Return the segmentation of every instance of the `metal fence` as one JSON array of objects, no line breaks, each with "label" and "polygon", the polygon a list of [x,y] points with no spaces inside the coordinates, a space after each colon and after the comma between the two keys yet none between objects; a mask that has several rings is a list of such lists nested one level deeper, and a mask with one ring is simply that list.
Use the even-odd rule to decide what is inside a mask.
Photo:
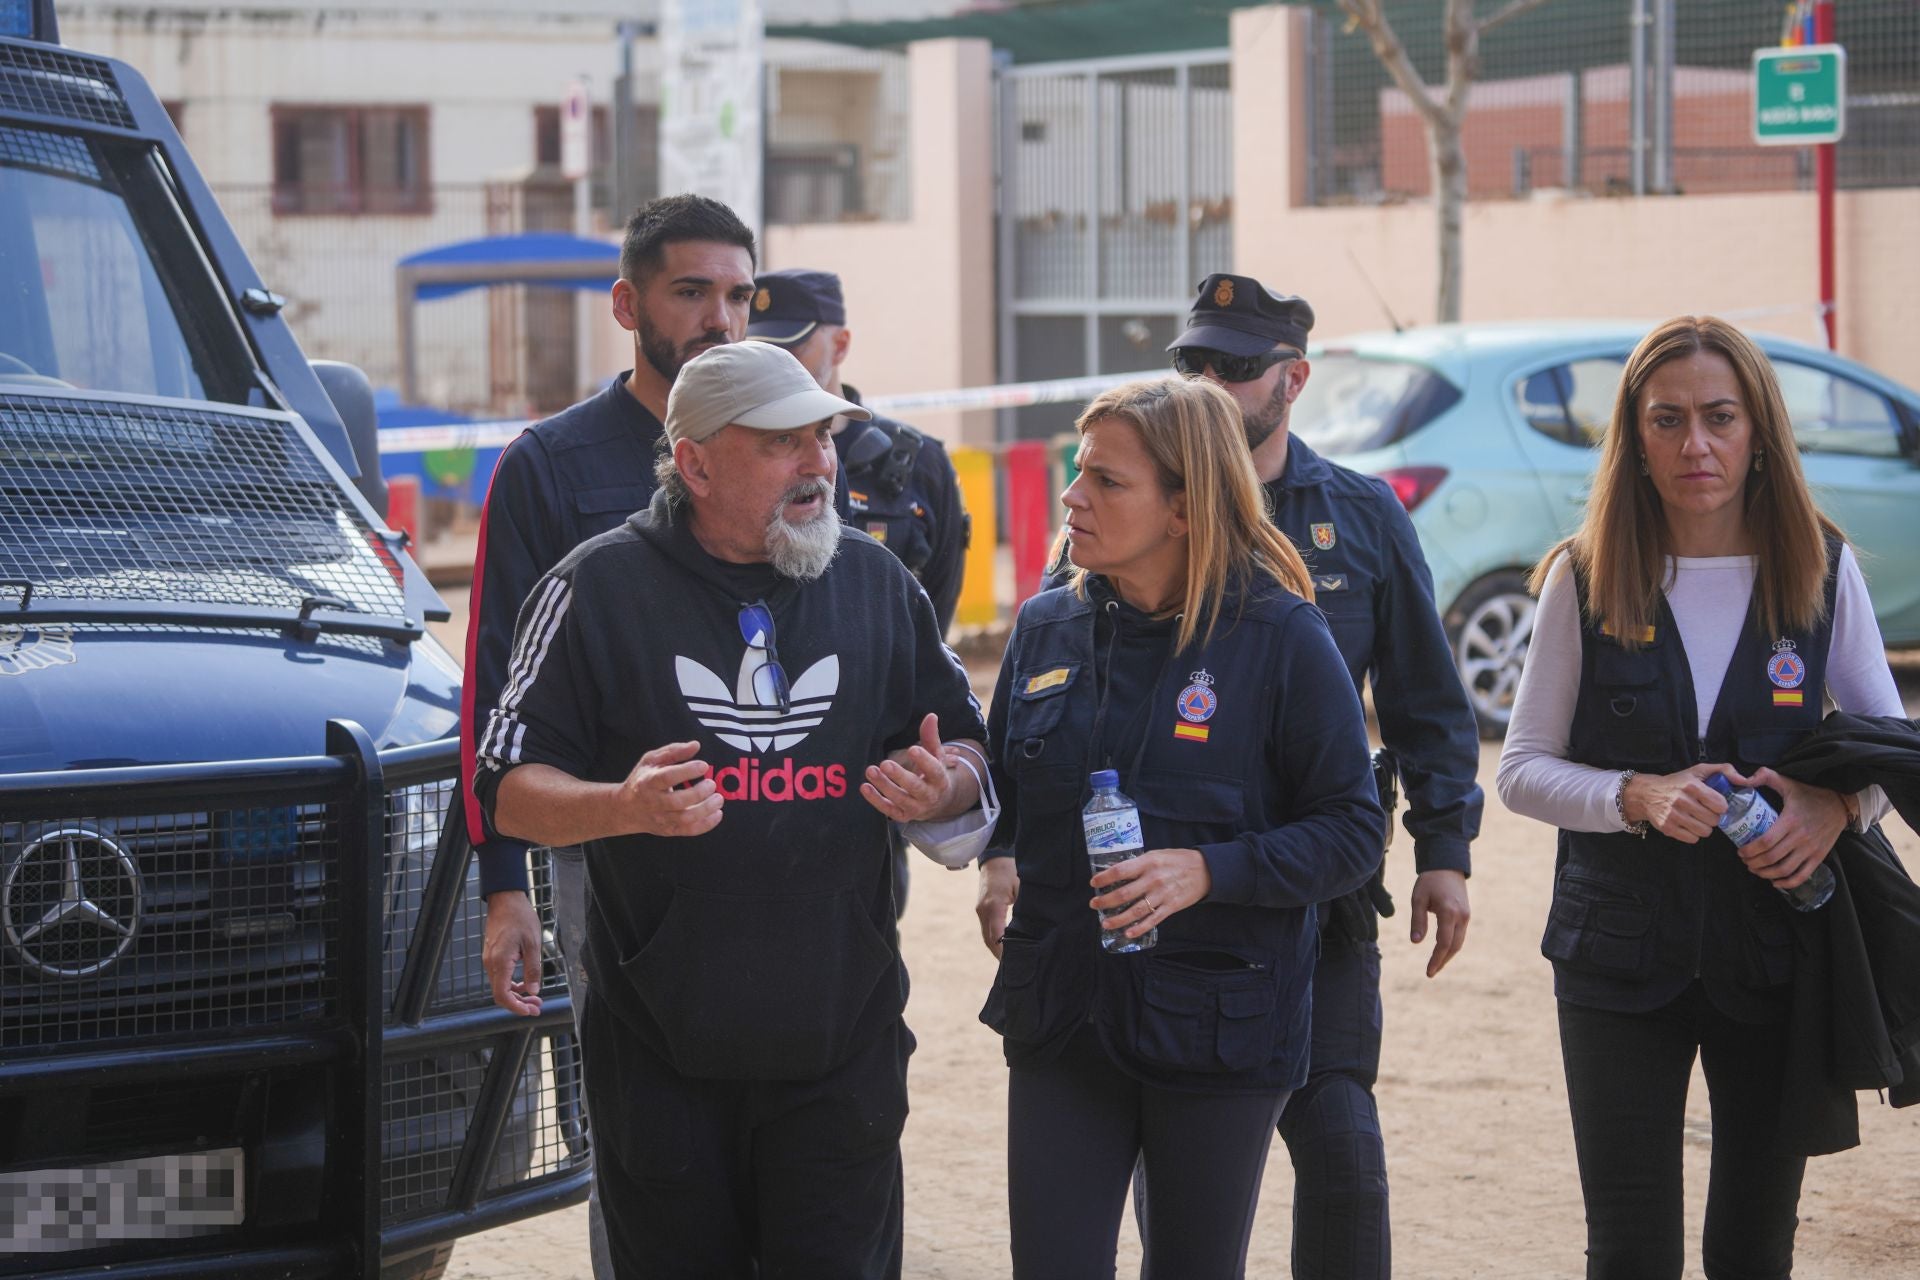
[{"label": "metal fence", "polygon": [[[1752,138],[1752,53],[1780,45],[1788,5],[1771,0],[1548,0],[1486,34],[1465,128],[1470,199],[1511,198],[1542,188],[1574,189],[1595,195],[1749,192],[1811,189],[1815,175],[1811,148],[1757,145]],[[1328,2],[1315,7],[1310,50],[1309,188],[1315,204],[1382,203],[1428,197],[1432,188],[1426,131],[1410,100],[1392,82],[1362,30],[1348,30],[1343,16]],[[1848,51],[1847,134],[1837,147],[1838,186],[1851,189],[1920,185],[1920,5],[1911,0],[1844,0],[1835,6],[1837,39]],[[1430,0],[1388,0],[1383,9],[1426,85],[1444,83],[1443,5]]]},{"label": "metal fence", "polygon": [[[1217,50],[1197,53],[1016,67],[1002,71],[1000,83],[1000,351],[1004,382],[1130,371],[1161,366],[1200,277],[1232,264],[1232,107],[1226,54]],[[1006,411],[1004,438],[1046,436],[1072,422],[1075,405],[1057,404]]]},{"label": "metal fence", "polygon": [[911,215],[910,170],[910,108],[907,57],[904,53],[861,50],[809,41],[779,42],[767,46],[764,194],[767,224],[792,224],[905,220]]}]

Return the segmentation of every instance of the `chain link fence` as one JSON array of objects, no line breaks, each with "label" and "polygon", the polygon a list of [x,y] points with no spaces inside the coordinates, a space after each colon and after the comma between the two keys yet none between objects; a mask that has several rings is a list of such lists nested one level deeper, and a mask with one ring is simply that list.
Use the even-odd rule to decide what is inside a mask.
[{"label": "chain link fence", "polygon": [[770,41],[766,49],[764,198],[767,224],[799,224],[859,221],[903,221],[911,216],[908,57],[900,52],[862,50],[810,41]]},{"label": "chain link fence", "polygon": [[[1556,187],[1598,196],[1811,190],[1815,178],[1812,148],[1757,145],[1752,138],[1753,51],[1780,45],[1789,6],[1774,0],[1549,0],[1486,34],[1464,125],[1470,199],[1515,198]],[[1309,60],[1308,170],[1311,202],[1324,205],[1389,203],[1430,197],[1432,180],[1425,127],[1412,102],[1393,83],[1366,38],[1329,2],[1315,6]],[[1847,189],[1920,185],[1920,4],[1910,0],[1841,0],[1835,7],[1837,38],[1848,54],[1847,132],[1837,149],[1838,185]],[[1436,0],[1389,0],[1383,7],[1424,84],[1440,87],[1446,78],[1443,8]]]}]

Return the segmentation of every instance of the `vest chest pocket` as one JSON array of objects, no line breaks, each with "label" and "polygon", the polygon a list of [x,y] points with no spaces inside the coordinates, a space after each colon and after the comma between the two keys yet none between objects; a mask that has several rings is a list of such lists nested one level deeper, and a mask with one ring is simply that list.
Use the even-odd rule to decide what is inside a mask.
[{"label": "vest chest pocket", "polygon": [[1604,641],[1594,655],[1592,674],[1595,711],[1590,723],[1607,762],[1625,767],[1648,767],[1665,762],[1672,753],[1673,727],[1667,697],[1660,687],[1661,665],[1657,652],[1648,649],[1629,651]]},{"label": "vest chest pocket", "polygon": [[1652,972],[1658,908],[1627,886],[1567,869],[1558,878],[1541,949],[1546,958],[1579,970],[1622,979],[1643,979]]},{"label": "vest chest pocket", "polygon": [[1038,664],[1016,672],[1009,705],[1006,751],[1008,768],[1016,771],[1044,759],[1047,764],[1064,764],[1057,746],[1050,751],[1047,737],[1058,727],[1067,706],[1069,692],[1080,678],[1083,664],[1077,663]]},{"label": "vest chest pocket", "polygon": [[1188,772],[1148,770],[1127,785],[1128,794],[1134,799],[1143,817],[1143,834],[1148,848],[1179,847],[1193,843],[1227,838],[1225,833],[1238,831],[1246,814],[1243,782],[1237,778]]}]

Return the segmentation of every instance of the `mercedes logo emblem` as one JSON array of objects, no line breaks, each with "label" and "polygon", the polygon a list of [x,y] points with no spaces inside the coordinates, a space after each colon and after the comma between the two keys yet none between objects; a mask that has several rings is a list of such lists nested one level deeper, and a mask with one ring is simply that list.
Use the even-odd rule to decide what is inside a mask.
[{"label": "mercedes logo emblem", "polygon": [[119,845],[95,831],[74,827],[48,832],[26,846],[0,883],[0,928],[9,947],[38,975],[56,978],[79,978],[99,974],[117,963],[134,944],[142,919],[142,882],[136,863]]}]

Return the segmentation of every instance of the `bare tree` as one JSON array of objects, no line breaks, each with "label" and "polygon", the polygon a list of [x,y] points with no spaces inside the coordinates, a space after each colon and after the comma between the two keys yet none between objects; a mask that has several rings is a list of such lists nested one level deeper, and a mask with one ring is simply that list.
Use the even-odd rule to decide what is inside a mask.
[{"label": "bare tree", "polygon": [[1478,75],[1480,38],[1502,23],[1545,2],[1541,0],[1509,0],[1485,17],[1476,16],[1474,0],[1446,0],[1444,23],[1446,78],[1442,97],[1425,85],[1383,10],[1383,0],[1338,0],[1338,7],[1350,17],[1349,30],[1357,27],[1366,33],[1375,53],[1397,86],[1408,97],[1426,125],[1437,212],[1439,264],[1437,320],[1457,323],[1461,317],[1462,287],[1462,218],[1467,195],[1467,168],[1462,136],[1471,85]]}]

